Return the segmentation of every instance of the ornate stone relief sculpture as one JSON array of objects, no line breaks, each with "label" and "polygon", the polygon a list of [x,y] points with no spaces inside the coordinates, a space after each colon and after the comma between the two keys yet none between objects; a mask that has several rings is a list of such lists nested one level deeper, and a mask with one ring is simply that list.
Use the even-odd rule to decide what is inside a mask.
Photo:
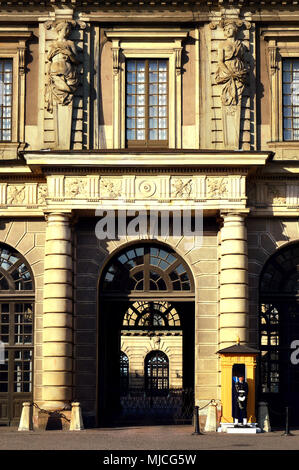
[{"label": "ornate stone relief sculpture", "polygon": [[121,181],[119,180],[113,180],[107,179],[109,180],[102,180],[101,183],[101,193],[103,193],[103,197],[106,197],[114,199],[120,197],[121,195]]},{"label": "ornate stone relief sculpture", "polygon": [[38,196],[38,202],[39,204],[44,205],[46,204],[46,198],[48,195],[48,191],[47,184],[39,184],[38,187],[38,193],[37,198]]},{"label": "ornate stone relief sculpture", "polygon": [[10,204],[21,204],[24,202],[25,198],[25,185],[18,185],[16,186],[8,186],[7,191],[7,202]]},{"label": "ornate stone relief sculpture", "polygon": [[[232,149],[239,149],[240,127],[240,121],[241,101],[248,74],[248,68],[245,59],[245,55],[247,51],[246,47],[237,37],[238,30],[243,26],[250,30],[250,23],[235,19],[224,19],[219,22],[219,26],[223,29],[225,40],[219,47],[218,62],[215,78],[216,83],[222,86],[221,97],[222,108],[224,141],[225,147]],[[214,29],[218,26],[214,23],[209,26]]]},{"label": "ornate stone relief sculpture", "polygon": [[180,198],[189,198],[191,194],[192,190],[192,179],[186,180],[180,179],[176,179],[173,183],[174,193],[175,197]]},{"label": "ornate stone relief sculpture", "polygon": [[53,107],[55,103],[63,105],[69,105],[71,101],[79,83],[76,66],[79,64],[76,47],[74,42],[67,39],[71,31],[71,27],[75,25],[76,21],[62,21],[57,24],[53,23],[52,25],[47,22],[47,29],[54,27],[57,37],[51,44],[47,56],[46,79],[46,90],[45,97],[46,109],[51,113],[53,113]]},{"label": "ornate stone relief sculpture", "polygon": [[228,194],[228,189],[227,184],[228,186],[228,180],[225,178],[210,177],[212,178],[207,178],[207,197],[210,198],[222,198],[227,196]]},{"label": "ornate stone relief sculpture", "polygon": [[88,196],[87,193],[87,181],[84,179],[71,178],[67,178],[65,182],[65,188],[66,196],[70,198],[74,198],[79,197],[84,198]]},{"label": "ornate stone relief sculpture", "polygon": [[46,68],[45,101],[45,107],[48,112],[55,115],[57,140],[58,147],[64,149],[68,149],[70,145],[71,122],[73,97],[79,85],[79,80],[77,67],[79,63],[77,48],[74,42],[68,39],[72,28],[79,24],[80,27],[85,28],[85,23],[71,20],[66,20],[57,22],[46,22],[46,29],[54,29],[56,34],[56,39],[51,42],[47,55]]}]

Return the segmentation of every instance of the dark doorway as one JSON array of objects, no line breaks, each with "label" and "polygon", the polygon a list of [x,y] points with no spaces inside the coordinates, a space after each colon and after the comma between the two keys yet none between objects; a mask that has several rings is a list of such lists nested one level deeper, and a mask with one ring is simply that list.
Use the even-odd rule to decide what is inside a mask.
[{"label": "dark doorway", "polygon": [[271,424],[276,425],[283,425],[285,421],[285,409],[289,406],[289,419],[292,426],[299,424],[299,302],[299,244],[293,244],[279,250],[267,263],[261,275],[260,294],[260,348],[261,352],[260,359],[260,398],[268,402]]},{"label": "dark doorway", "polygon": [[[162,244],[142,243],[125,248],[113,257],[104,270],[100,285],[99,342],[98,423],[107,426],[122,422],[146,422],[150,419],[151,423],[164,421],[173,422],[174,408],[177,418],[179,418],[178,406],[184,402],[185,412],[189,409],[189,420],[192,416],[194,387],[194,338],[195,334],[194,293],[194,284],[191,272],[186,264],[174,251]],[[163,374],[164,381],[157,380],[156,384],[163,382],[163,393],[151,393],[147,373],[150,365],[145,361],[142,372],[131,370],[129,357],[120,349],[123,335],[133,335],[140,340],[156,337],[164,339],[169,335],[180,335],[182,344],[182,372],[180,388],[173,391],[169,374],[169,364],[164,352],[155,347],[156,352],[165,362],[155,369],[153,364],[151,370],[153,374]],[[186,406],[187,396],[190,404]]]}]

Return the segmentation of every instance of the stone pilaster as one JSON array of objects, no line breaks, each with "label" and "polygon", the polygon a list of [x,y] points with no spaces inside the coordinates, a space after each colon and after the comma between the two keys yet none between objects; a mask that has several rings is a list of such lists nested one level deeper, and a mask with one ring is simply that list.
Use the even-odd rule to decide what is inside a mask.
[{"label": "stone pilaster", "polygon": [[43,336],[43,407],[47,409],[62,409],[72,398],[72,283],[72,239],[70,221],[70,214],[64,213],[50,213],[47,217],[45,252],[44,293]]},{"label": "stone pilaster", "polygon": [[247,230],[245,226],[245,220],[246,214],[242,213],[237,213],[229,212],[222,215],[223,219],[223,226],[221,230],[221,245],[220,298],[220,336],[219,340],[221,348],[234,344],[239,336],[241,343],[247,343],[247,338],[248,328],[247,324],[248,320],[248,265],[247,242]]}]

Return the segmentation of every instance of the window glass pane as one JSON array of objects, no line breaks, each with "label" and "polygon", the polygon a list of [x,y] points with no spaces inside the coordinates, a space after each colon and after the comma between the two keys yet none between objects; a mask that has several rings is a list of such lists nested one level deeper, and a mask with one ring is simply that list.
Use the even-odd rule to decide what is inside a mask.
[{"label": "window glass pane", "polygon": [[299,119],[298,121],[299,113],[299,59],[284,59],[283,62],[283,115],[284,118],[283,123],[283,136],[284,140],[299,140],[299,134],[298,130],[299,126]]},{"label": "window glass pane", "polygon": [[[168,113],[167,108],[168,94],[167,71],[167,60],[161,59],[142,60],[140,59],[133,60],[127,60],[126,69],[126,136],[127,140],[142,140],[146,142],[153,140],[167,140],[168,136]],[[159,117],[166,118],[161,120],[155,119]],[[133,122],[135,117],[140,118]]]},{"label": "window glass pane", "polygon": [[11,118],[12,98],[12,59],[0,59],[0,111],[1,109],[0,118],[0,140],[5,141],[11,140],[11,132],[12,122]]}]

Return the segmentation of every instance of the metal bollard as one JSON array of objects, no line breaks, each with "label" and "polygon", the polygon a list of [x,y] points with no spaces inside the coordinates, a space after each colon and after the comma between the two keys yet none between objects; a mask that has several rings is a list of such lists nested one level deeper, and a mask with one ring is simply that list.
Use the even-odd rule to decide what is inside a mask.
[{"label": "metal bollard", "polygon": [[293,436],[293,435],[289,430],[289,408],[287,405],[286,410],[286,423],[285,432],[281,435],[284,436]]},{"label": "metal bollard", "polygon": [[199,406],[195,406],[194,409],[194,417],[195,431],[191,434],[194,435],[201,435],[199,423],[199,416],[198,412],[199,410]]}]

